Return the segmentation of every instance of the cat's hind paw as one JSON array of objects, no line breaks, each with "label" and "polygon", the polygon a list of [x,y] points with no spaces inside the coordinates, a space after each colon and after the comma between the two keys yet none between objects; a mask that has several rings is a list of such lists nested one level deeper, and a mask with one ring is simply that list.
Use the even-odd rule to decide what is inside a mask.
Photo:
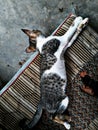
[{"label": "cat's hind paw", "polygon": [[69,123],[65,122],[63,123],[65,124],[63,124],[67,130],[70,130],[71,126]]}]

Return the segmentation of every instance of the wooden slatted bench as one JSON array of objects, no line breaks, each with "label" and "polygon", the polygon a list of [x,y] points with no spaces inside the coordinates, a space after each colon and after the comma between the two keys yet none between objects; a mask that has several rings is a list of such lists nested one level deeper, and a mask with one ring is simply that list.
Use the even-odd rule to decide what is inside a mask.
[{"label": "wooden slatted bench", "polygon": [[[19,121],[25,117],[29,120],[33,117],[37,109],[37,107],[40,97],[40,85],[39,87],[40,81],[40,56],[38,52],[36,51],[30,58],[22,67],[16,74],[4,87],[0,92],[0,123],[10,130],[15,130],[20,129],[18,126]],[[67,51],[65,56],[66,60],[66,64],[68,79],[68,83],[69,83],[73,80],[76,75],[86,62],[90,60],[98,51],[98,44],[97,39],[98,36],[96,32],[89,26],[87,26],[79,36],[75,42]],[[52,34],[53,35],[62,35],[67,31],[69,27],[72,23],[76,16],[75,16],[72,14],[68,16],[61,24]]]}]

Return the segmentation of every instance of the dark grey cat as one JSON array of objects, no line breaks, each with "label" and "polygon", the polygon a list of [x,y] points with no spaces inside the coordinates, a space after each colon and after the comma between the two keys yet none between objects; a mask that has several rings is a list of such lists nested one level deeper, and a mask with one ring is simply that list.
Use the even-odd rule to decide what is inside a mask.
[{"label": "dark grey cat", "polygon": [[48,37],[47,38],[42,35],[41,31],[37,30],[29,31],[31,30],[22,29],[29,37],[30,46],[28,47],[26,51],[29,52],[31,52],[35,48],[39,50],[41,57],[41,75],[40,79],[41,95],[40,103],[39,104],[38,109],[34,118],[33,119],[24,129],[30,129],[36,124],[40,117],[42,112],[42,109],[45,109],[49,117],[53,120],[59,123],[64,125],[67,128],[65,129],[70,129],[70,125],[66,119],[70,120],[70,118],[64,118],[67,116],[63,114],[66,113],[69,102],[69,99],[67,95],[66,94],[66,90],[67,80],[65,64],[64,54],[67,48],[70,47],[81,31],[85,26],[88,21],[88,18],[87,18],[83,20],[82,17],[77,17],[72,24],[67,32],[62,36],[52,36],[52,35]]}]

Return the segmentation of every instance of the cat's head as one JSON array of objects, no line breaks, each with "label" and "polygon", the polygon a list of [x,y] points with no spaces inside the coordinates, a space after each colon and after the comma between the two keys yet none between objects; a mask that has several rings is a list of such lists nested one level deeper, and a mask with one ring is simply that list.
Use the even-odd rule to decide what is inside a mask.
[{"label": "cat's head", "polygon": [[26,49],[26,52],[29,53],[35,51],[36,47],[36,38],[40,35],[42,35],[42,32],[39,30],[34,30],[22,29],[22,30],[29,38],[29,45]]}]

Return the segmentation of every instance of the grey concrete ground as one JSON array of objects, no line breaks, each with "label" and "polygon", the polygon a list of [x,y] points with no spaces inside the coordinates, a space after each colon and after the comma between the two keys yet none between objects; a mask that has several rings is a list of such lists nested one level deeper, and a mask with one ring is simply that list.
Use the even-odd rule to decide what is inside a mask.
[{"label": "grey concrete ground", "polygon": [[26,35],[21,31],[22,28],[37,29],[38,29],[42,30],[45,35],[47,35],[51,34],[70,12],[78,14],[76,15],[81,15],[84,17],[88,16],[90,19],[90,23],[93,28],[97,31],[98,31],[98,23],[97,25],[98,17],[98,0],[0,0],[0,77],[4,82],[8,82],[18,70],[21,66],[19,64],[20,61],[27,60],[30,56],[32,54],[29,54],[25,53],[25,49],[28,45],[28,39]]},{"label": "grey concrete ground", "polygon": [[[6,83],[14,76],[14,75],[19,69],[20,67],[19,62],[25,61],[33,54],[29,54],[25,53],[25,49],[28,45],[28,39],[26,35],[20,30],[23,28],[36,29],[40,29],[46,35],[50,35],[66,17],[71,13],[75,13],[84,17],[89,17],[90,19],[90,24],[98,33],[98,0],[0,0],[0,82],[1,80]],[[1,87],[1,82],[0,85]]]}]

